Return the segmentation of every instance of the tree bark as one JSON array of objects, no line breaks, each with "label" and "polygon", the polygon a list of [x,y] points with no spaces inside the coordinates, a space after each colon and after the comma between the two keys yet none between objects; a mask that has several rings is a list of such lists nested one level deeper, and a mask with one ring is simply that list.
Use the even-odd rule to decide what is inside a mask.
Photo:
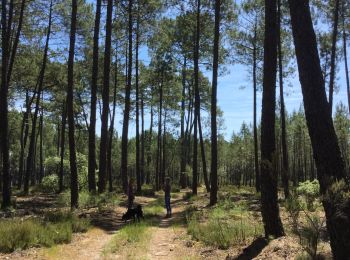
[{"label": "tree bark", "polygon": [[8,55],[9,48],[8,43],[9,39],[5,29],[7,25],[7,21],[6,17],[7,13],[6,8],[7,2],[6,0],[2,0],[1,27],[2,25],[2,40],[1,45],[2,49],[1,74],[1,79],[0,102],[0,117],[2,121],[2,127],[0,128],[1,140],[2,166],[2,208],[8,208],[11,204],[11,181],[9,159],[9,152],[8,129],[8,86],[7,77]]},{"label": "tree bark", "polygon": [[217,152],[217,93],[217,82],[218,76],[219,54],[220,28],[220,22],[221,16],[220,12],[221,6],[221,0],[215,0],[215,14],[214,37],[213,60],[213,69],[212,86],[211,109],[211,143],[212,147],[211,152],[211,175],[210,177],[211,181],[210,204],[211,205],[217,204],[217,193],[218,189],[217,170],[218,165]]},{"label": "tree bark", "polygon": [[282,49],[281,26],[282,17],[281,8],[281,0],[278,0],[277,2],[278,11],[277,9],[278,15],[278,49],[279,79],[280,101],[280,106],[281,128],[281,133],[282,155],[282,179],[284,191],[285,198],[289,198],[289,161],[288,156],[287,139],[287,135],[285,115],[284,89],[283,82],[283,56]]},{"label": "tree bark", "polygon": [[335,81],[336,65],[336,61],[337,39],[338,33],[339,13],[339,8],[340,0],[335,0],[334,16],[333,25],[332,39],[331,56],[330,72],[329,93],[329,101],[330,113],[332,117],[333,102],[334,86]]},{"label": "tree bark", "polygon": [[323,204],[326,216],[327,227],[330,237],[330,242],[334,259],[349,259],[350,255],[350,204],[349,199],[344,196],[344,192],[349,191],[348,182],[346,188],[335,189],[332,185],[338,181],[345,180],[345,168],[338,143],[325,90],[325,83],[323,79],[317,47],[316,37],[313,27],[308,0],[289,0],[289,4],[292,26],[294,42],[296,53],[299,73],[299,77],[302,88],[306,120],[313,150],[314,157],[317,169],[317,174],[320,184],[320,190],[323,197]]},{"label": "tree bark", "polygon": [[68,60],[68,70],[67,101],[67,111],[69,131],[68,133],[69,141],[70,160],[71,182],[71,209],[78,208],[79,191],[78,182],[78,175],[76,161],[75,135],[74,114],[73,102],[74,102],[73,94],[74,88],[74,60],[75,42],[77,15],[77,0],[72,0],[71,26],[70,33],[69,55]]},{"label": "tree bark", "polygon": [[127,81],[125,93],[125,104],[123,122],[122,138],[121,157],[121,173],[123,189],[125,193],[127,192],[128,180],[128,135],[129,122],[130,108],[130,96],[132,80],[132,54],[133,48],[132,44],[133,18],[132,16],[133,0],[129,0],[128,9],[128,45],[129,49],[128,54],[129,55],[128,60],[128,66]]},{"label": "tree bark", "polygon": [[262,207],[261,207],[266,239],[270,236],[279,237],[284,235],[284,232],[281,220],[279,215],[279,211],[277,193],[277,174],[275,170],[275,164],[277,158],[275,148],[275,106],[276,102],[275,98],[276,90],[277,49],[277,19],[276,0],[265,0],[265,29],[264,52],[264,60],[263,93],[261,123],[261,201]]},{"label": "tree bark", "polygon": [[98,192],[103,193],[106,188],[107,162],[107,156],[108,134],[108,123],[109,101],[110,77],[111,50],[111,44],[112,24],[113,4],[113,0],[108,0],[107,9],[106,32],[105,44],[104,67],[104,85],[102,94],[103,104],[102,114],[101,121],[101,132],[100,149],[98,183]]}]

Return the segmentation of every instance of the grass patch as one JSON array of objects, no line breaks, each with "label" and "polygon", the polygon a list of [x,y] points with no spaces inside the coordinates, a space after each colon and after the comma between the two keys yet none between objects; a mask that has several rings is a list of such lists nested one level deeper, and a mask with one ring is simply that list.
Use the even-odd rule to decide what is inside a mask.
[{"label": "grass patch", "polygon": [[147,217],[153,217],[161,215],[164,213],[164,201],[163,197],[158,197],[158,198],[147,205],[143,208],[144,214],[147,220]]},{"label": "grass patch", "polygon": [[130,254],[133,249],[139,248],[144,248],[146,241],[149,241],[150,237],[149,227],[144,221],[139,223],[135,223],[125,226],[120,230],[118,232],[107,245],[104,250],[104,255],[114,253],[127,246],[130,246]]},{"label": "grass patch", "polygon": [[240,220],[232,221],[226,221],[222,219],[216,217],[217,212],[210,215],[206,222],[200,222],[200,218],[197,213],[188,218],[188,233],[196,240],[204,242],[206,245],[215,246],[221,249],[227,249],[233,245],[237,245],[241,244],[250,238],[255,238],[261,235],[262,231],[262,226],[258,224],[254,224],[242,218]]},{"label": "grass patch", "polygon": [[253,239],[259,236],[263,233],[263,226],[252,218],[248,210],[247,202],[243,200],[237,201],[233,201],[229,198],[226,199],[221,201],[213,208],[201,210],[200,212],[194,207],[188,207],[186,211],[186,215],[188,232],[192,237],[194,239],[202,242],[207,245],[214,246],[220,249],[228,249],[230,246],[242,244],[249,239]]},{"label": "grass patch", "polygon": [[0,223],[0,251],[6,253],[12,252],[19,249],[25,249],[30,247],[39,246],[45,246],[49,247],[55,244],[66,243],[71,241],[72,234],[72,230],[71,226],[64,223],[60,223],[54,224],[50,223],[46,224],[38,220],[2,220]]}]

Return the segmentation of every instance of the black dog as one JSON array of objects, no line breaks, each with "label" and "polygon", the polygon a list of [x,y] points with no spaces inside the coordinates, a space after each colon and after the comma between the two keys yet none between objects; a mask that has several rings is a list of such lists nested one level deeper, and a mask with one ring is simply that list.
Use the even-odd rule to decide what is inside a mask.
[{"label": "black dog", "polygon": [[122,219],[122,220],[126,222],[128,220],[133,219],[135,222],[137,218],[137,220],[140,221],[140,218],[144,218],[143,214],[142,207],[143,206],[139,205],[136,208],[132,208],[128,209],[126,213],[123,214]]}]

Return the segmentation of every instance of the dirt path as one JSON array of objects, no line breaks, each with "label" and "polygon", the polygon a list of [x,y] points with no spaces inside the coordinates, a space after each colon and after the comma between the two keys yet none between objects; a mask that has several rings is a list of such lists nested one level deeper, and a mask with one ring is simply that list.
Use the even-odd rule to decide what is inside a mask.
[{"label": "dirt path", "polygon": [[152,238],[150,239],[147,255],[148,259],[162,260],[165,259],[197,259],[195,250],[192,248],[192,244],[187,244],[186,246],[186,241],[183,239],[186,234],[186,228],[178,224],[183,222],[185,206],[182,200],[173,203],[173,216],[170,218],[165,218],[161,219],[158,227],[153,228]]}]

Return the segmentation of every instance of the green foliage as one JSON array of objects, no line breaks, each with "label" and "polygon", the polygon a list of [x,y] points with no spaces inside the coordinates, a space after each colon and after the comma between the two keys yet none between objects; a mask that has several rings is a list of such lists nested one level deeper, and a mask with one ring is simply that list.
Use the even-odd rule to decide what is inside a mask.
[{"label": "green foliage", "polygon": [[34,246],[51,246],[55,244],[63,243],[67,243],[71,241],[72,231],[72,227],[65,222],[54,224],[49,223],[45,224],[37,220],[2,220],[0,223],[0,251],[6,253],[11,252],[18,249],[25,249]]},{"label": "green foliage", "polygon": [[[79,189],[82,190],[87,189],[88,185],[87,178],[88,172],[87,157],[88,156],[81,153],[77,153],[77,165],[78,175]],[[59,175],[59,173],[61,161],[60,157],[54,156],[50,157],[48,157],[45,161],[45,167],[46,171],[49,175],[50,176]],[[64,187],[69,187],[70,185],[70,171],[69,160],[64,160],[63,163],[64,174],[63,183]],[[46,187],[41,187],[43,188],[45,192],[53,192],[53,186],[51,189],[50,187],[48,191],[45,190]],[[54,189],[54,191],[57,191],[58,187],[58,176],[57,179],[57,188]]]},{"label": "green foliage", "polygon": [[50,211],[45,214],[44,219],[46,222],[57,223],[66,223],[67,225],[71,225],[71,228],[73,233],[86,232],[90,226],[90,220],[85,218],[80,218],[69,211]]},{"label": "green foliage", "polygon": [[[89,193],[88,191],[84,190],[79,193],[79,207],[82,208],[90,208],[97,207],[101,209],[106,207],[118,205],[120,201],[120,198],[118,194],[112,192],[112,193],[107,192],[105,193],[99,194]],[[58,201],[60,205],[68,207],[69,205],[70,207],[70,193],[69,191],[65,191],[59,195]]]},{"label": "green foliage", "polygon": [[318,180],[314,179],[316,180],[310,181],[308,180],[304,182],[300,183],[297,189],[298,194],[302,195],[304,198],[306,202],[307,209],[311,211],[314,211],[315,209],[315,200],[318,198],[320,190],[320,186]]},{"label": "green foliage", "polygon": [[57,175],[51,174],[46,176],[42,179],[42,183],[40,184],[40,188],[43,192],[50,193],[54,193],[58,191],[58,186],[59,180]]},{"label": "green foliage", "polygon": [[286,199],[285,203],[285,207],[289,217],[290,222],[291,220],[291,225],[294,232],[298,232],[298,228],[300,212],[302,209],[302,205],[297,195],[293,193],[291,194],[290,194],[289,198]]}]

